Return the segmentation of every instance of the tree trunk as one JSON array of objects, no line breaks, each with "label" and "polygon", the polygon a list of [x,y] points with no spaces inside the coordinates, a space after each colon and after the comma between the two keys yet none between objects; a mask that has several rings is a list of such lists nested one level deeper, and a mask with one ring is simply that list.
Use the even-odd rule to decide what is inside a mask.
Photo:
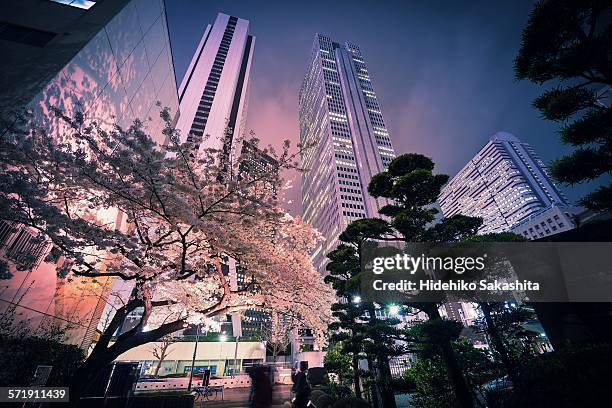
[{"label": "tree trunk", "polygon": [[[106,366],[111,363],[123,353],[133,348],[158,339],[166,335],[177,331],[183,328],[184,321],[178,320],[173,322],[167,323],[153,330],[145,332],[137,331],[129,331],[121,335],[117,338],[115,343],[108,347],[112,335],[116,330],[112,322],[101,337],[100,341],[95,346],[91,354],[73,375],[69,385],[70,389],[70,405],[76,406],[79,400],[87,391],[99,372]],[[130,309],[127,305],[115,314],[120,316]]]},{"label": "tree trunk", "polygon": [[158,362],[154,371],[154,376],[157,377],[161,367],[163,360],[158,360]]},{"label": "tree trunk", "polygon": [[377,408],[381,408],[381,399],[380,390],[377,383],[377,369],[374,364],[371,357],[369,356],[367,357],[368,367],[370,372],[372,376],[371,387],[371,391],[372,403],[373,407]]},{"label": "tree trunk", "polygon": [[[441,343],[442,354],[456,398],[461,408],[474,408],[473,398],[456,357],[450,340]],[[430,320],[442,320],[438,310],[437,304],[433,303],[424,309],[424,311]]]},{"label": "tree trunk", "polygon": [[353,353],[352,360],[353,378],[354,388],[355,394],[357,398],[362,398],[362,394],[360,381],[359,368],[359,358],[358,353],[354,352]]},{"label": "tree trunk", "polygon": [[[379,401],[382,405],[381,406],[385,408],[396,408],[394,393],[390,383],[391,375],[387,353],[378,350],[375,354],[376,359],[374,381],[376,391],[377,390]],[[377,319],[374,307],[372,305],[367,309],[370,315],[369,324],[373,326],[376,324]]]},{"label": "tree trunk", "polygon": [[391,385],[390,381],[391,377],[391,373],[390,368],[388,357],[386,354],[379,354],[377,357],[377,373],[378,377],[377,382],[379,385],[382,407],[387,408],[396,408],[395,394]]},{"label": "tree trunk", "polygon": [[485,320],[487,327],[487,333],[489,334],[493,348],[498,352],[510,379],[516,388],[518,382],[518,369],[510,357],[508,350],[496,325],[491,315],[491,308],[489,302],[482,302],[480,304]]}]

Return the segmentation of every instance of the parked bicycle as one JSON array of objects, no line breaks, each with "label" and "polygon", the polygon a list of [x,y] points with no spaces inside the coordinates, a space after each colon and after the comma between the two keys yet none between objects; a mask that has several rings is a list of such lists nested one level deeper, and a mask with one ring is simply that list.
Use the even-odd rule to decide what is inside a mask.
[{"label": "parked bicycle", "polygon": [[223,393],[223,386],[203,386],[201,387],[195,387],[194,390],[196,393],[196,399],[202,399],[208,401],[213,401],[217,399],[219,393]]}]

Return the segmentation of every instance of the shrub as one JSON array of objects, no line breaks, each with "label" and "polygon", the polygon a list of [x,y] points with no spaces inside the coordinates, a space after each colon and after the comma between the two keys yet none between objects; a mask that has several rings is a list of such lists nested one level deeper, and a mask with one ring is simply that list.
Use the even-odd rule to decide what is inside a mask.
[{"label": "shrub", "polygon": [[515,387],[515,392],[508,406],[513,407],[522,407],[527,406],[535,408],[553,406],[559,408],[583,406],[588,407],[601,406],[601,401],[609,400],[609,370],[612,365],[612,346],[606,344],[577,347],[567,347],[532,359],[521,372],[519,380]]},{"label": "shrub", "polygon": [[344,398],[340,400],[333,405],[333,408],[369,408],[371,407],[369,403],[365,400],[352,397],[350,398]]},{"label": "shrub", "polygon": [[329,384],[329,380],[327,372],[325,368],[321,367],[313,367],[308,370],[308,380],[312,387],[315,387],[319,385],[323,386],[327,386]]},{"label": "shrub", "polygon": [[0,334],[0,362],[0,386],[26,386],[31,384],[37,365],[47,365],[54,366],[46,386],[65,386],[72,372],[77,369],[84,359],[83,351],[75,345],[64,344],[58,341],[36,337],[10,337]]},{"label": "shrub", "polygon": [[350,387],[345,385],[334,383],[330,383],[330,395],[336,400],[338,400],[344,398],[352,397],[354,396],[353,391]]}]

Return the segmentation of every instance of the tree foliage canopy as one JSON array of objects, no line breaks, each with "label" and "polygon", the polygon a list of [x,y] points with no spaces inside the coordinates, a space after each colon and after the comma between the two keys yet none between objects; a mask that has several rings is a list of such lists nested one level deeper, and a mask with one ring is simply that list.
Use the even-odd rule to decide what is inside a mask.
[{"label": "tree foliage canopy", "polygon": [[[267,150],[279,163],[271,170],[244,174],[237,173],[239,162],[252,159],[241,154],[231,163],[220,159],[223,152],[209,149],[195,158],[193,144],[180,142],[180,133],[172,127],[169,111],[163,110],[160,114],[167,124],[162,134],[168,143],[157,145],[139,119],[126,129],[116,125],[110,129],[79,114],[69,117],[56,113],[67,125],[68,130],[59,135],[52,135],[43,127],[26,119],[0,137],[0,220],[37,232],[40,239],[50,242],[56,251],[72,261],[67,275],[92,280],[104,276],[134,282],[134,292],[117,310],[88,360],[111,361],[125,351],[219,314],[237,312],[253,307],[262,307],[290,313],[316,332],[318,340],[323,340],[323,332],[331,318],[329,307],[334,295],[311,264],[308,253],[320,237],[310,226],[280,210],[278,193],[281,189],[280,169],[295,166],[287,143],[280,154]],[[237,287],[231,285],[220,264],[230,256],[247,272],[246,284]],[[112,336],[128,314],[139,307],[144,309],[142,317],[134,327],[111,341]]]},{"label": "tree foliage canopy", "polygon": [[[551,168],[552,174],[558,181],[568,184],[574,184],[596,179],[612,172],[612,80],[612,25],[609,17],[612,9],[610,0],[551,0],[537,2],[523,31],[521,45],[514,67],[517,79],[531,81],[540,85],[553,81],[553,87],[542,93],[533,103],[545,119],[561,122],[560,135],[562,142],[575,148],[574,152],[553,161]],[[601,187],[581,200],[581,204],[596,210],[608,210],[612,208],[612,188],[609,184]]]},{"label": "tree foliage canopy", "polygon": [[477,218],[460,215],[443,219],[437,223],[433,224],[438,212],[434,205],[444,184],[448,181],[448,176],[444,174],[433,174],[435,164],[430,158],[420,154],[410,153],[397,156],[389,165],[387,171],[379,173],[372,178],[368,186],[368,191],[373,197],[389,199],[389,203],[380,209],[381,214],[391,218],[387,231],[381,225],[378,231],[380,236],[387,234],[394,235],[394,230],[401,236],[400,240],[409,241],[447,242],[456,240],[476,233],[483,221]]}]

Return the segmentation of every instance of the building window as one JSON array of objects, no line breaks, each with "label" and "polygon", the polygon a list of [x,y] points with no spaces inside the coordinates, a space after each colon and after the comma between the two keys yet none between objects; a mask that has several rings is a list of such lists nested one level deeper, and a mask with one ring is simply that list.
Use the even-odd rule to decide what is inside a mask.
[{"label": "building window", "polygon": [[67,5],[78,8],[87,10],[91,8],[92,6],[96,4],[95,0],[91,1],[87,0],[50,0],[50,1]]}]

